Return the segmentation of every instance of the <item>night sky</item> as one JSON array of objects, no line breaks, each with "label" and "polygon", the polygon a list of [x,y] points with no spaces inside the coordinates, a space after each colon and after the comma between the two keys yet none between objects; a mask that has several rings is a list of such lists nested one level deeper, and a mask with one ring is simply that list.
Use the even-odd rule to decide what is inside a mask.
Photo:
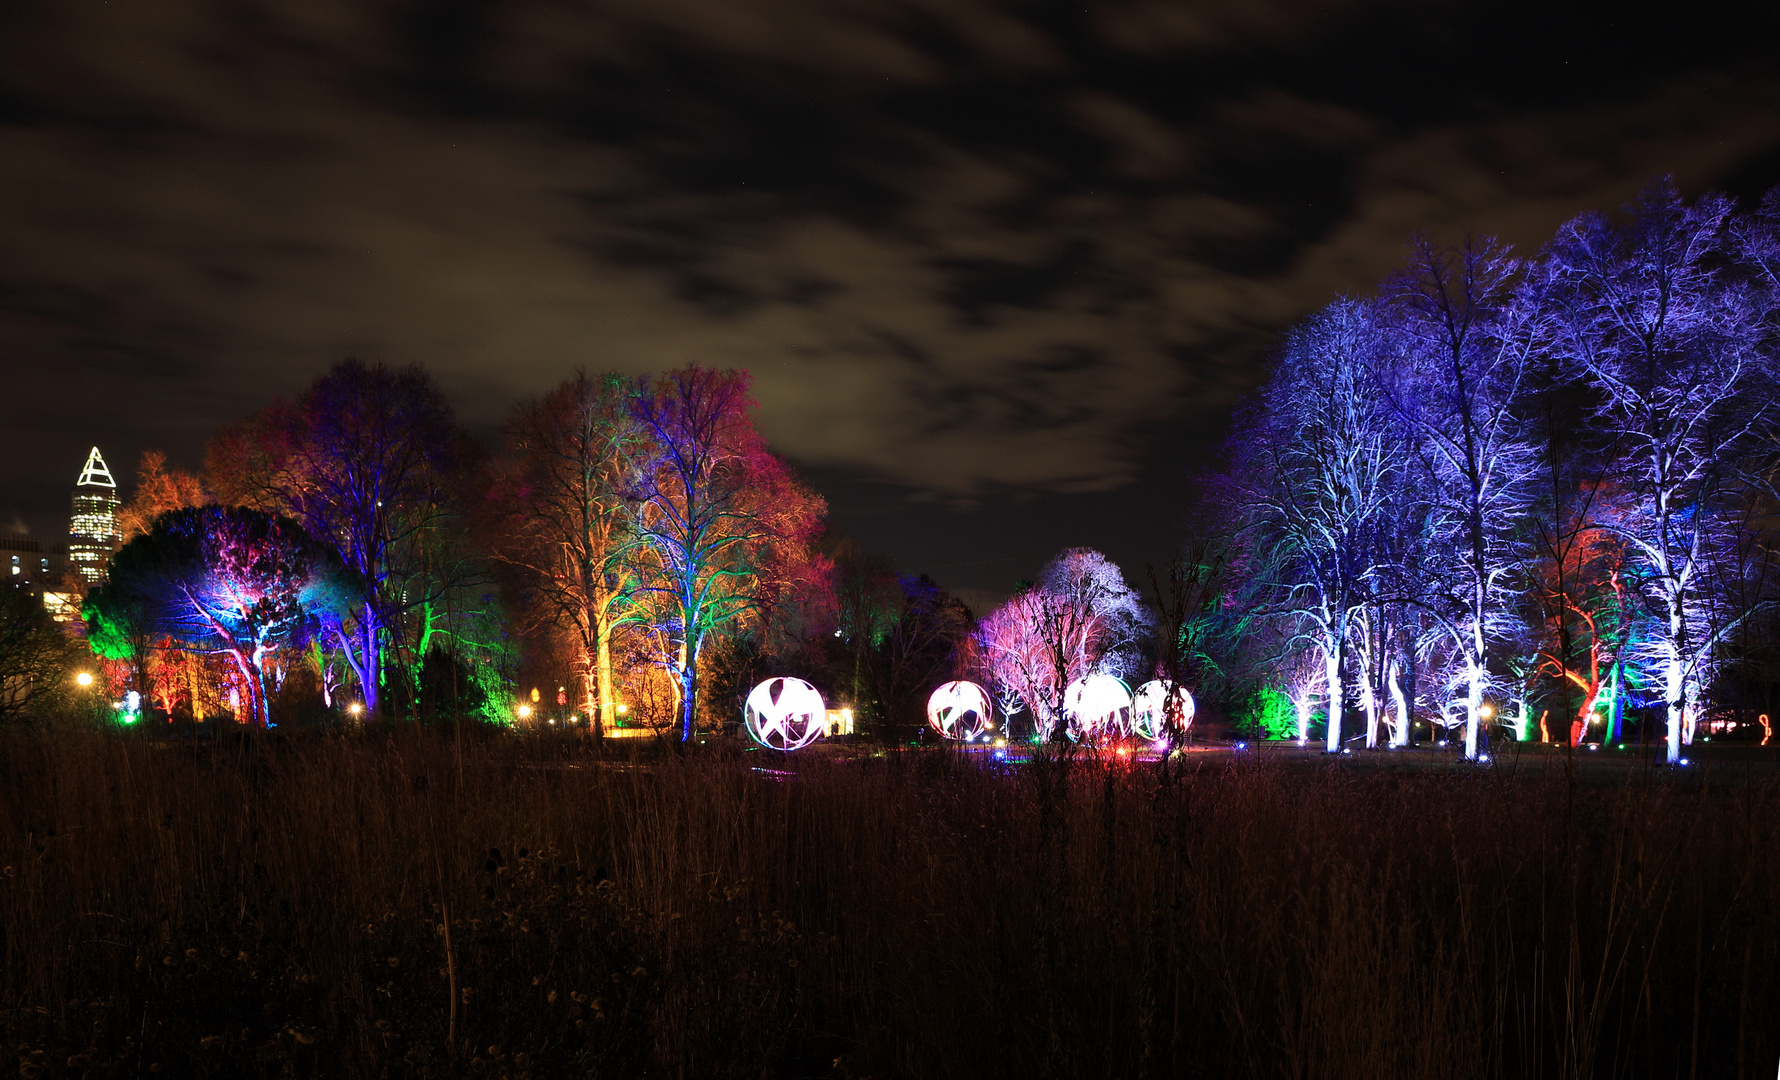
[{"label": "night sky", "polygon": [[984,0],[441,0],[432,4],[327,0],[6,0],[0,12],[0,527],[62,539],[69,487],[94,442],[123,480],[149,447],[193,468],[211,431],[305,385],[342,356],[430,367],[470,429],[490,436],[513,401],[545,390],[576,366],[638,373],[697,362],[752,370],[765,434],[831,501],[831,517],[863,543],[983,604],[1067,545],[1099,546],[1136,577],[1168,557],[1190,508],[1190,473],[1208,463],[1236,399],[1257,382],[1279,329],[1343,291],[1365,291],[1394,266],[1411,231],[1496,233],[1530,252],[1577,211],[1614,207],[1665,172],[1690,193],[1714,186],[1750,199],[1780,180],[1780,6],[1416,2],[995,3]]}]

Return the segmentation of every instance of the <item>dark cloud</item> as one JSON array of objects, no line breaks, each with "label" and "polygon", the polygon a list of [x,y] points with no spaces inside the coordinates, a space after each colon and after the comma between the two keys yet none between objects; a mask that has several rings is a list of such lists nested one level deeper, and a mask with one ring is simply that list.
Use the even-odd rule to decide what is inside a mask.
[{"label": "dark cloud", "polygon": [[[514,399],[541,391],[575,365],[639,372],[694,361],[751,368],[772,442],[822,478],[845,522],[918,565],[960,564],[960,580],[991,586],[1032,570],[985,568],[1016,524],[1034,560],[1067,542],[1162,553],[1185,459],[1203,451],[1282,326],[1340,291],[1365,289],[1393,265],[1409,232],[1492,232],[1531,246],[1579,209],[1614,205],[1663,172],[1694,188],[1727,179],[1744,194],[1780,179],[1774,12],[1655,20],[1632,7],[1467,3],[1112,2],[1087,7],[969,0],[611,0],[476,0],[367,4],[330,0],[21,0],[0,12],[0,352],[12,373],[8,432],[40,452],[8,460],[0,509],[48,515],[88,442],[106,441],[119,471],[146,445],[192,457],[210,428],[301,386],[341,355],[429,364],[472,424],[489,428]],[[1147,509],[1124,524],[1116,507],[1143,481]],[[934,509],[910,525],[909,496]]]}]

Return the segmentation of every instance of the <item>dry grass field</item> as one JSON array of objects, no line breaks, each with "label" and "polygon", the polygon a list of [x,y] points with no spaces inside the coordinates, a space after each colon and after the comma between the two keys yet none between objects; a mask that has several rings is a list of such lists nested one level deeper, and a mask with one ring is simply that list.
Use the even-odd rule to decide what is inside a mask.
[{"label": "dry grass field", "polygon": [[134,735],[6,733],[0,741],[0,1070],[26,1077],[1085,1077],[1768,1078],[1780,1051],[1780,793],[1769,770],[1581,772],[1526,760],[1495,770],[1318,761],[1307,756],[1204,754],[1166,765],[1047,760],[999,766],[938,751],[780,760],[711,745],[686,756],[599,758],[588,745],[483,733],[399,731],[173,743]]}]

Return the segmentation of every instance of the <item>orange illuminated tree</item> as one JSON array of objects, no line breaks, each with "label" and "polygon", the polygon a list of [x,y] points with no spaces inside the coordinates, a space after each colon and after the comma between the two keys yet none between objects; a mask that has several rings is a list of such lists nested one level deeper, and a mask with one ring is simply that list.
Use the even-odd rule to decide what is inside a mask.
[{"label": "orange illuminated tree", "polygon": [[518,572],[527,598],[526,611],[535,626],[558,630],[572,640],[583,708],[596,735],[615,718],[614,636],[622,625],[639,620],[634,502],[629,496],[647,437],[632,413],[633,382],[616,375],[591,376],[579,371],[542,398],[519,406],[503,430],[504,456],[496,471],[489,545],[496,559]]}]

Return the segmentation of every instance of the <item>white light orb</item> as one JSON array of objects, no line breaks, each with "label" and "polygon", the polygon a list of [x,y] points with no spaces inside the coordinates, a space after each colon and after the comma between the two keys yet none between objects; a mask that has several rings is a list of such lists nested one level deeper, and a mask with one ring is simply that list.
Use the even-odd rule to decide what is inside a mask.
[{"label": "white light orb", "polygon": [[745,723],[749,733],[762,747],[784,751],[799,749],[825,734],[827,721],[825,702],[817,689],[801,679],[781,677],[763,681],[750,692],[745,705]]},{"label": "white light orb", "polygon": [[1079,741],[1096,742],[1119,737],[1129,728],[1132,695],[1124,683],[1116,677],[1105,674],[1095,674],[1073,681],[1065,690],[1064,712],[1070,734]]},{"label": "white light orb", "polygon": [[[1166,730],[1166,710],[1167,696],[1165,683],[1160,680],[1152,680],[1139,687],[1133,699],[1130,732],[1135,736],[1152,741],[1162,738]],[[1175,694],[1180,728],[1183,732],[1191,727],[1196,708],[1193,697],[1185,687],[1176,687]]]},{"label": "white light orb", "polygon": [[927,704],[927,721],[944,738],[963,741],[973,741],[987,733],[992,725],[993,712],[990,697],[982,687],[970,681],[953,681],[940,686],[931,694]]}]

